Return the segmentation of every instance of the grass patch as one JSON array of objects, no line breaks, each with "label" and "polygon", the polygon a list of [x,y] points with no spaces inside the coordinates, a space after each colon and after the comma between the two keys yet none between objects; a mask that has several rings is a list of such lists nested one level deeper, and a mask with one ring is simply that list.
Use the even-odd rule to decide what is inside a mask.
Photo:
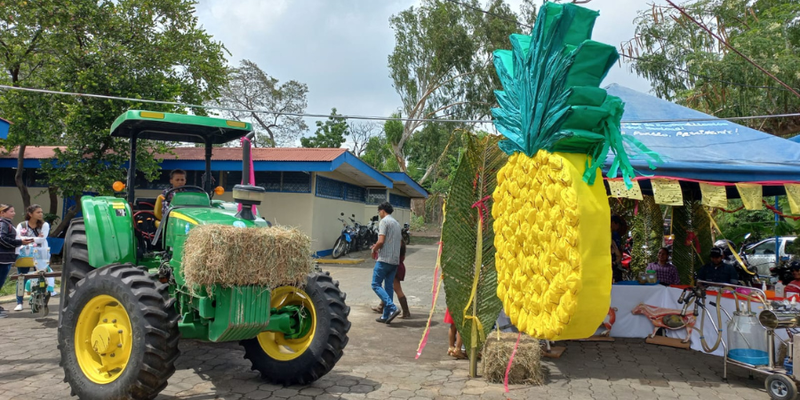
[{"label": "grass patch", "polygon": [[420,236],[413,236],[412,234],[411,239],[411,244],[414,245],[433,245],[439,242],[440,239],[438,237]]},{"label": "grass patch", "polygon": [[[14,295],[16,292],[16,284],[17,284],[16,280],[12,281],[8,280],[3,286],[0,290],[0,296]],[[60,292],[60,288],[61,284],[60,279],[56,278],[55,285],[56,291]]]}]

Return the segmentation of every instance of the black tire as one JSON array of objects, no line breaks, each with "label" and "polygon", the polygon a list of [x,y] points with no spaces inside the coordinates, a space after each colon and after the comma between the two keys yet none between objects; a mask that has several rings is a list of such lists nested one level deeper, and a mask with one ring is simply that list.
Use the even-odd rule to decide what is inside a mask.
[{"label": "black tire", "polygon": [[402,233],[402,238],[405,244],[408,245],[410,244],[410,234],[406,233]]},{"label": "black tire", "polygon": [[339,289],[339,283],[331,278],[329,272],[309,274],[304,290],[309,295],[317,314],[316,329],[310,346],[298,357],[289,361],[275,360],[264,351],[256,338],[240,341],[246,351],[244,357],[252,362],[251,369],[259,371],[264,380],[284,385],[299,384],[307,384],[315,381],[329,372],[343,355],[343,351],[349,340],[347,334],[351,326],[348,319],[350,307],[345,304],[346,294]]},{"label": "black tire", "polygon": [[[179,334],[177,324],[179,316],[174,307],[174,299],[170,298],[167,285],[160,283],[143,269],[130,264],[114,264],[90,271],[83,279],[77,282],[72,290],[63,296],[69,296],[66,308],[62,310],[62,316],[58,334],[58,345],[61,355],[60,363],[65,373],[64,381],[71,386],[71,394],[86,399],[152,399],[167,386],[167,380],[175,371],[174,363],[179,354],[178,346]],[[95,383],[86,376],[78,362],[74,340],[77,322],[82,310],[89,301],[100,295],[112,296],[127,313],[130,320],[132,337],[130,358],[123,371],[114,381],[104,384]]]},{"label": "black tire", "polygon": [[791,400],[796,398],[798,392],[797,387],[794,381],[786,375],[778,374],[771,374],[766,378],[765,387],[770,398],[774,400]]},{"label": "black tire", "polygon": [[341,238],[343,237],[339,237],[336,241],[333,248],[332,253],[331,255],[333,259],[336,259],[340,257],[345,254],[346,254],[346,242]]},{"label": "black tire", "polygon": [[61,312],[67,305],[69,295],[77,283],[93,270],[88,261],[88,248],[85,227],[83,218],[77,218],[72,220],[65,237],[61,282],[61,294],[59,302],[59,328],[61,319]]}]

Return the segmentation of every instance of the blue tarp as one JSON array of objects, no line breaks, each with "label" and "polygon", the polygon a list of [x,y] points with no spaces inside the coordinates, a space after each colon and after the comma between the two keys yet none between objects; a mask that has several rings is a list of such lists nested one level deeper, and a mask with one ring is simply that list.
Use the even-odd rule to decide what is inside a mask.
[{"label": "blue tarp", "polygon": [[[650,170],[645,160],[641,156],[631,162],[639,173],[718,182],[776,181],[800,181],[800,143],[781,138],[699,112],[614,83],[606,88],[609,94],[620,97],[625,103],[622,128],[623,135],[631,135],[651,149],[659,153],[664,163],[657,165],[655,171]],[[686,120],[693,119],[713,119],[706,121],[680,122],[655,122],[649,123],[641,121]],[[613,154],[609,154],[605,170],[610,166]]]},{"label": "blue tarp", "polygon": [[790,141],[799,142],[800,144],[800,135],[796,136],[795,136],[789,139]]}]

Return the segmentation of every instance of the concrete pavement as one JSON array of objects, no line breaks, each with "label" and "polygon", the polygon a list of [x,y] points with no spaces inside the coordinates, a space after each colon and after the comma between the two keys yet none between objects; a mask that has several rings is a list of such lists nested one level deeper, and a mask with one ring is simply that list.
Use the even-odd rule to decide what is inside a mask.
[{"label": "concrete pavement", "polygon": [[[306,399],[454,399],[501,398],[640,399],[664,398],[697,399],[766,399],[762,375],[750,380],[746,371],[734,367],[729,373],[729,383],[722,383],[722,359],[689,350],[682,350],[646,345],[643,340],[619,339],[613,343],[568,342],[566,351],[560,359],[543,362],[549,371],[547,384],[539,387],[513,386],[508,394],[504,393],[502,385],[488,384],[481,378],[467,378],[468,361],[453,359],[446,355],[447,326],[441,323],[444,306],[443,301],[435,318],[428,344],[420,359],[413,358],[424,327],[430,298],[430,279],[436,255],[436,246],[413,246],[409,248],[406,281],[403,286],[415,316],[409,320],[397,320],[389,326],[374,322],[375,315],[368,307],[378,302],[369,285],[372,271],[370,263],[355,265],[321,266],[338,279],[352,308],[350,341],[341,360],[330,373],[311,385],[286,387],[264,383],[243,358],[241,347],[237,343],[211,344],[185,340],[180,343],[181,355],[177,362],[177,370],[158,399],[250,399],[273,398]],[[64,383],[56,343],[57,316],[37,319],[27,311],[20,313],[10,312],[9,318],[0,319],[0,400],[59,399],[69,398],[69,387]]]}]

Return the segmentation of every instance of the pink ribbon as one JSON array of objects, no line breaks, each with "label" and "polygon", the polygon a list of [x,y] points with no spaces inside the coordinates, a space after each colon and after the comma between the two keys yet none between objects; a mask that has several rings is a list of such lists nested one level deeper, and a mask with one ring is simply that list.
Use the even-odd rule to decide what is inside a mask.
[{"label": "pink ribbon", "polygon": [[[430,331],[430,327],[438,295],[440,285],[439,276],[439,262],[437,261],[434,272],[432,292],[432,302],[431,309],[423,336],[419,344],[415,358],[418,359],[421,355],[423,350],[427,343]],[[437,260],[440,260],[443,246],[443,242],[439,241],[437,246],[439,246]]]},{"label": "pink ribbon", "polygon": [[[509,360],[504,379],[504,388],[506,393],[510,392],[509,391],[508,384],[509,375],[513,360],[517,351],[518,347],[521,337],[521,331],[518,335],[518,338],[515,345]],[[500,345],[499,342],[498,345]]]}]

